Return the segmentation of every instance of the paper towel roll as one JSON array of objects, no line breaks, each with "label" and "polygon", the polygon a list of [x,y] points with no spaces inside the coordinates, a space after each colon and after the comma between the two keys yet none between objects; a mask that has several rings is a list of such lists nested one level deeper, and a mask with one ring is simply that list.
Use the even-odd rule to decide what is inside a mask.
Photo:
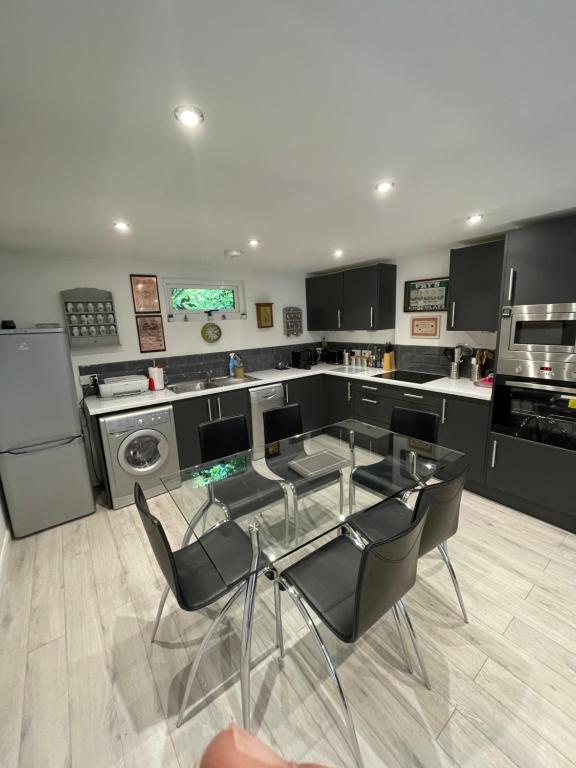
[{"label": "paper towel roll", "polygon": [[153,367],[148,367],[148,376],[150,384],[150,389],[155,391],[164,389],[164,368],[157,366]]}]

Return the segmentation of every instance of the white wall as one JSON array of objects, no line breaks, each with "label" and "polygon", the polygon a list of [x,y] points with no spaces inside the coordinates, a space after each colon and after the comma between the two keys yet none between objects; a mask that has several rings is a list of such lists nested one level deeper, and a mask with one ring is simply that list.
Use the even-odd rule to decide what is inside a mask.
[{"label": "white wall", "polygon": [[[236,264],[215,268],[171,262],[120,261],[115,262],[83,259],[27,257],[0,254],[0,318],[14,320],[19,325],[29,325],[39,322],[64,322],[59,290],[78,287],[94,287],[111,290],[114,295],[121,346],[106,346],[72,352],[74,366],[123,360],[199,353],[312,342],[318,337],[305,331],[301,337],[287,337],[283,335],[282,310],[283,306],[298,306],[303,309],[305,326],[305,274],[292,272],[246,269]],[[201,321],[166,323],[167,308],[162,283],[163,277],[191,280],[243,280],[245,284],[247,320],[215,320],[222,327],[222,338],[214,344],[205,343],[200,336]],[[158,274],[167,352],[141,355],[139,348],[129,278],[129,273]],[[269,301],[274,303],[274,327],[270,329],[257,329],[254,302]]]}]

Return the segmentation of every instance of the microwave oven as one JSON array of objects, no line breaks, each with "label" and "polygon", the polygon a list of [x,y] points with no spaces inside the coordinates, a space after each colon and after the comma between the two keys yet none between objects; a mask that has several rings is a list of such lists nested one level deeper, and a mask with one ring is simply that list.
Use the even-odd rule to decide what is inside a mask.
[{"label": "microwave oven", "polygon": [[548,379],[566,381],[574,381],[576,377],[576,303],[563,304],[521,305],[503,308],[498,354],[497,373],[539,379]]}]

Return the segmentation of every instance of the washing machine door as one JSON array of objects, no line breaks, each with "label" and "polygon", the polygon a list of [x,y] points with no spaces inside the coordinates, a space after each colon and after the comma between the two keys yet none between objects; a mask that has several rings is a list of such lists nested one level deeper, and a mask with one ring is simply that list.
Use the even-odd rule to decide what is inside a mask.
[{"label": "washing machine door", "polygon": [[168,459],[170,447],[167,439],[163,434],[153,429],[143,429],[131,433],[123,440],[118,449],[118,462],[124,471],[136,477],[143,477],[158,472]]}]

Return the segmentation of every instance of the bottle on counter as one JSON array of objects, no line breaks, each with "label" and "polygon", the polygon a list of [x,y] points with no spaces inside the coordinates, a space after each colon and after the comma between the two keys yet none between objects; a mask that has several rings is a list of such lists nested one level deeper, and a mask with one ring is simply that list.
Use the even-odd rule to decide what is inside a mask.
[{"label": "bottle on counter", "polygon": [[348,366],[350,363],[350,358],[349,354],[347,350],[344,350],[343,355],[343,364],[344,366]]}]

